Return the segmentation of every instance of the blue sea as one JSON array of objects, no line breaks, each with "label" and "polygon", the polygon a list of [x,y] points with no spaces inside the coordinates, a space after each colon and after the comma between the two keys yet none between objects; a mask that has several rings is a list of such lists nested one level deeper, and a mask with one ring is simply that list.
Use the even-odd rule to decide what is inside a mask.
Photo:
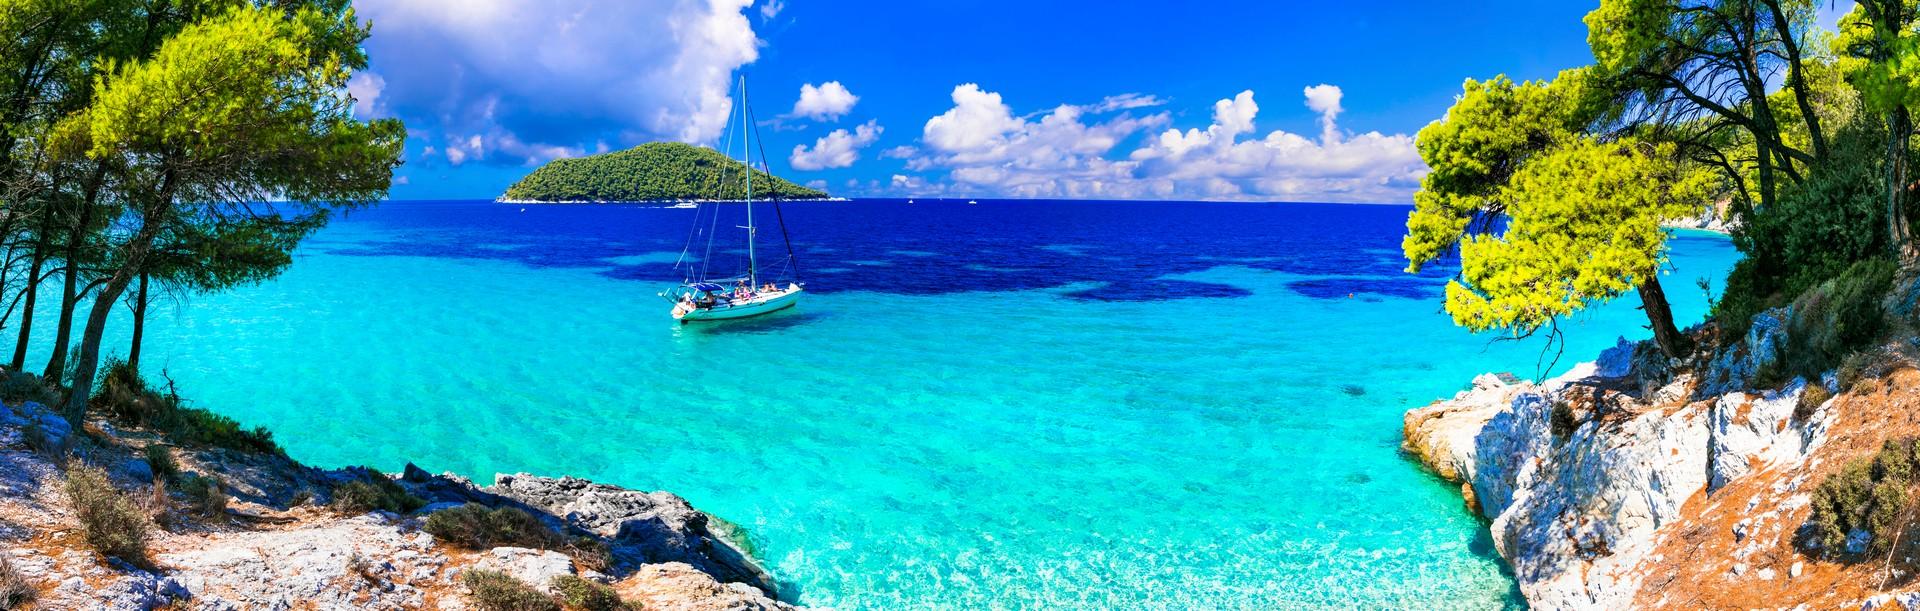
[{"label": "blue sea", "polygon": [[[168,296],[154,308],[147,335],[146,374],[168,374],[194,403],[273,430],[296,459],[323,466],[365,464],[396,471],[409,459],[434,472],[567,474],[640,489],[667,489],[748,530],[759,554],[796,602],[845,609],[1035,609],[1510,608],[1522,605],[1483,528],[1452,487],[1426,472],[1399,451],[1402,412],[1456,392],[1479,372],[1553,373],[1647,330],[1632,295],[1579,317],[1557,362],[1537,340],[1506,342],[1456,329],[1440,308],[1447,269],[1409,276],[1398,248],[1408,207],[1298,204],[871,200],[788,204],[782,210],[808,297],[797,309],[757,321],[677,326],[658,293],[676,282],[694,211],[641,205],[514,205],[475,201],[386,203],[339,219],[300,248],[296,263],[276,280],[219,294]],[[1663,280],[1683,323],[1701,319],[1709,296],[1737,255],[1724,237],[1683,232],[1672,239],[1672,272]],[[721,218],[714,246],[689,249],[717,272],[740,269],[744,234]],[[775,224],[761,208],[759,253],[785,254]]]}]

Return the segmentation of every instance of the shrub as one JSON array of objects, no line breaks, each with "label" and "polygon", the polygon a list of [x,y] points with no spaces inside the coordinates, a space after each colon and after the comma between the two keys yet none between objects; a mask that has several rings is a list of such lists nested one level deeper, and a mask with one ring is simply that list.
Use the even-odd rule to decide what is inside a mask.
[{"label": "shrub", "polygon": [[1836,371],[1836,382],[1840,392],[1846,392],[1852,390],[1867,374],[1873,359],[1872,353],[1862,351],[1851,354],[1843,360],[1840,366]]},{"label": "shrub", "polygon": [[334,487],[331,507],[338,511],[349,513],[363,513],[378,510],[402,514],[410,513],[424,506],[425,501],[409,493],[399,484],[377,470],[367,467],[361,479]]},{"label": "shrub", "polygon": [[474,568],[463,573],[461,578],[464,585],[471,590],[471,595],[476,607],[483,611],[561,611],[559,604],[530,584],[501,572]]},{"label": "shrub", "polygon": [[1886,328],[1886,314],[1882,301],[1891,284],[1895,270],[1894,264],[1884,259],[1876,258],[1855,263],[1838,276],[1824,282],[1800,295],[1794,303],[1791,319],[1788,323],[1788,361],[1797,373],[1812,377],[1837,365],[1848,355],[1867,345]]},{"label": "shrub", "polygon": [[478,503],[468,503],[461,506],[434,512],[427,517],[423,529],[440,540],[471,549],[488,549],[505,546],[545,549],[552,549],[566,546],[567,540],[533,515],[514,507],[489,508]]},{"label": "shrub", "polygon": [[102,368],[100,388],[90,402],[96,409],[119,421],[157,429],[175,442],[190,445],[226,448],[245,452],[279,454],[283,452],[273,440],[271,432],[262,427],[245,429],[235,420],[203,409],[186,406],[174,391],[161,392],[151,387],[126,362],[111,358]]},{"label": "shrub", "polygon": [[1906,491],[1914,482],[1920,459],[1915,453],[1920,450],[1913,439],[1888,440],[1875,456],[1854,461],[1822,482],[1813,492],[1807,544],[1815,544],[1828,557],[1848,557],[1845,546],[1848,536],[1857,529],[1872,536],[1867,552],[1885,552],[1902,516],[1911,502]]},{"label": "shrub", "polygon": [[615,590],[609,586],[572,575],[558,575],[551,580],[550,586],[565,607],[585,611],[621,611],[633,608],[621,600]]},{"label": "shrub", "polygon": [[1549,416],[1550,434],[1556,442],[1563,440],[1575,432],[1578,427],[1578,421],[1569,404],[1563,401],[1557,401],[1552,404]]},{"label": "shrub", "polygon": [[1863,115],[1838,125],[1830,134],[1829,155],[1807,170],[1804,180],[1782,186],[1774,203],[1741,216],[1742,226],[1734,231],[1734,243],[1747,256],[1732,269],[1725,283],[1725,291],[1713,307],[1713,317],[1721,326],[1723,344],[1735,341],[1745,333],[1754,314],[1778,305],[1839,274],[1859,261],[1882,257],[1887,252],[1885,212],[1884,125]]},{"label": "shrub", "polygon": [[48,406],[58,405],[58,393],[47,385],[40,377],[23,371],[8,371],[0,379],[0,402],[16,406],[29,401]]},{"label": "shrub", "polygon": [[1802,393],[1799,397],[1792,415],[1792,420],[1803,423],[1808,422],[1815,411],[1829,399],[1833,396],[1824,385],[1816,382],[1807,384]]},{"label": "shrub", "polygon": [[612,568],[613,560],[611,551],[605,543],[596,538],[588,536],[579,536],[573,538],[571,542],[567,544],[565,550],[582,568],[598,572],[606,573]]},{"label": "shrub", "polygon": [[170,480],[179,475],[179,468],[170,451],[163,445],[157,443],[146,446],[143,450],[144,458],[149,465],[156,480]]},{"label": "shrub", "polygon": [[0,609],[26,609],[37,599],[37,591],[10,563],[4,555],[0,555]]},{"label": "shrub", "polygon": [[149,522],[136,504],[113,487],[106,473],[99,468],[73,461],[68,464],[66,472],[66,491],[80,524],[84,539],[99,553],[137,564],[144,564]]},{"label": "shrub", "polygon": [[218,478],[194,474],[188,474],[180,479],[179,489],[187,498],[195,511],[203,517],[215,517],[224,513],[229,501],[224,491],[225,485]]}]

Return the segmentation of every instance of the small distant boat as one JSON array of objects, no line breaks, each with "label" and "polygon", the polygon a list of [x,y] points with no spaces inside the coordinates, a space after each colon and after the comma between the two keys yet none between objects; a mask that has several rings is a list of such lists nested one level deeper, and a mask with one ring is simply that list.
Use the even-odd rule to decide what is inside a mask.
[{"label": "small distant boat", "polygon": [[915,202],[915,200],[910,198],[907,203],[910,204],[916,203]]},{"label": "small distant boat", "polygon": [[[719,218],[725,205],[721,202],[680,202],[672,208],[696,208],[692,231],[675,268],[685,267],[686,277],[682,284],[661,293],[672,305],[671,316],[681,323],[738,319],[762,315],[795,307],[805,291],[797,276],[797,263],[778,199],[770,199],[786,249],[786,259],[770,273],[760,267],[756,246],[757,227],[754,221],[753,176],[751,140],[756,131],[747,97],[746,83],[743,76],[740,82],[741,103],[738,118],[741,131],[742,158],[747,169],[739,178],[744,181],[744,225],[734,227],[745,231],[747,250],[744,270],[735,270],[737,275],[714,278],[709,275],[712,259],[714,234],[719,229]],[[696,264],[688,261],[688,253],[704,232],[706,240],[706,252]],[[763,158],[760,170],[772,175]],[[723,175],[718,178],[723,184],[734,177]]]},{"label": "small distant boat", "polygon": [[966,203],[969,205],[977,205],[978,202],[975,200],[970,200]]}]

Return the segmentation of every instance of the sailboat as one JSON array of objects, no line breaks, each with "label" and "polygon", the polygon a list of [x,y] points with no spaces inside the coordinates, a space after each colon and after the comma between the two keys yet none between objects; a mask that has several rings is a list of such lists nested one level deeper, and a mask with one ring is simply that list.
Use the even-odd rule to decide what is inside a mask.
[{"label": "sailboat", "polygon": [[[794,307],[803,295],[803,284],[798,281],[796,260],[777,197],[769,199],[787,252],[783,262],[772,269],[763,269],[756,249],[757,227],[754,217],[752,138],[756,129],[747,97],[745,76],[738,81],[741,95],[740,113],[729,120],[739,119],[742,159],[747,170],[743,172],[744,200],[739,202],[710,201],[696,204],[695,217],[687,244],[674,268],[685,271],[683,283],[659,294],[672,303],[671,316],[682,324],[693,322],[738,319],[764,315]],[[733,228],[744,230],[747,256],[745,269],[736,274],[717,277],[710,275],[714,237],[719,231],[719,216],[727,206],[744,205],[746,223]],[[705,252],[696,263],[688,259],[689,252],[703,233],[706,239]],[[762,148],[761,170],[772,176]],[[733,137],[729,134],[723,153],[731,155]],[[723,174],[719,178],[723,186],[731,178]]]}]

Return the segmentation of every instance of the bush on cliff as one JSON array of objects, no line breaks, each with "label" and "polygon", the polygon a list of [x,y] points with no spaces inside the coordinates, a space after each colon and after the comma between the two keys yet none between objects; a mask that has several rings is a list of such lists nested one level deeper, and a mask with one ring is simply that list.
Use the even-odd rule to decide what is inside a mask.
[{"label": "bush on cliff", "polygon": [[143,455],[151,470],[156,480],[164,481],[171,480],[180,473],[178,464],[166,446],[154,442],[143,449]]},{"label": "bush on cliff", "polygon": [[[1802,543],[1829,558],[1849,558],[1868,552],[1886,552],[1890,547],[1895,534],[1911,520],[1912,499],[1908,493],[1920,471],[1920,447],[1914,439],[1888,440],[1875,456],[1856,460],[1821,482],[1812,495],[1807,537]],[[1871,537],[1863,547],[1857,543],[1849,550],[1849,540],[1857,531]]]},{"label": "bush on cliff", "polygon": [[137,504],[115,489],[105,471],[75,460],[67,464],[65,485],[67,495],[81,527],[83,537],[92,548],[103,555],[114,557],[136,564],[144,564],[146,560],[146,540],[150,529],[148,520]]},{"label": "bush on cliff", "polygon": [[616,592],[612,587],[573,575],[557,575],[551,580],[549,585],[566,609],[584,611],[623,611],[639,608],[635,605],[630,605],[621,600]]},{"label": "bush on cliff", "polygon": [[171,391],[161,392],[147,384],[132,367],[119,359],[110,359],[102,368],[100,389],[91,400],[92,406],[121,422],[158,429],[176,442],[201,446],[218,447],[248,452],[278,454],[283,452],[273,440],[271,432],[262,427],[244,430],[236,420],[209,411],[184,405],[178,395]]},{"label": "bush on cliff", "polygon": [[501,572],[481,569],[473,569],[462,573],[461,581],[471,592],[471,597],[476,607],[482,611],[561,611],[561,606],[549,596],[526,582]]},{"label": "bush on cliff", "polygon": [[548,526],[545,522],[521,509],[513,507],[490,508],[477,503],[468,503],[461,506],[434,512],[427,517],[423,529],[440,541],[470,549],[482,550],[505,546],[562,551],[570,555],[584,568],[605,572],[611,565],[611,555],[605,544],[591,537],[571,537]]},{"label": "bush on cliff", "polygon": [[1881,301],[1890,288],[1896,268],[1892,262],[1876,258],[1856,262],[1839,275],[1818,285],[1802,294],[1794,301],[1792,317],[1788,322],[1787,356],[1793,371],[1811,378],[1837,366],[1850,354],[1866,346],[1885,329],[1887,314]]},{"label": "bush on cliff", "polygon": [[1799,397],[1792,415],[1793,421],[1806,423],[1817,409],[1834,395],[1822,383],[1814,382],[1807,385]]},{"label": "bush on cliff", "polygon": [[478,503],[468,503],[461,506],[434,512],[427,517],[423,529],[442,541],[470,549],[482,550],[505,546],[539,549],[551,549],[564,545],[564,538],[538,519],[525,511],[514,507],[489,508]]},{"label": "bush on cliff", "polygon": [[38,376],[22,371],[7,371],[0,379],[0,401],[8,405],[17,406],[29,401],[48,406],[58,405],[59,395]]},{"label": "bush on cliff", "polygon": [[187,498],[193,510],[202,516],[209,518],[219,516],[225,512],[229,500],[224,490],[225,486],[220,480],[214,477],[195,474],[186,474],[179,479],[179,489]]},{"label": "bush on cliff", "polygon": [[407,492],[402,486],[376,469],[365,467],[362,478],[334,487],[330,507],[337,511],[356,514],[378,510],[401,514],[406,514],[418,510],[426,504],[424,500]]},{"label": "bush on cliff", "polygon": [[16,570],[5,556],[0,555],[0,609],[6,610],[21,609],[28,609],[37,597],[38,591],[32,584],[28,583],[25,577]]}]

